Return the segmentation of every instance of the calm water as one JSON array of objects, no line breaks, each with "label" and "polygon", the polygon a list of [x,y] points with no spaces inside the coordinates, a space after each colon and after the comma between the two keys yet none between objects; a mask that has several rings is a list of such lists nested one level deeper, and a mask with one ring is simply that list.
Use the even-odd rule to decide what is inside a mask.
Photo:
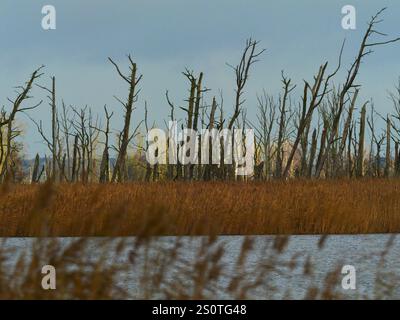
[{"label": "calm water", "polygon": [[[273,261],[279,267],[265,275],[261,285],[251,291],[250,297],[257,299],[278,299],[287,298],[302,299],[310,287],[323,288],[326,276],[329,272],[336,270],[344,265],[353,265],[356,270],[356,290],[343,290],[341,286],[342,275],[334,285],[335,290],[347,298],[361,298],[365,297],[392,298],[400,299],[400,237],[392,237],[393,242],[383,261],[381,255],[391,238],[391,235],[367,235],[341,236],[329,236],[324,243],[323,247],[319,248],[320,236],[291,236],[286,248],[280,255],[273,249],[274,237],[268,236],[259,236],[251,237],[254,241],[252,249],[241,272],[249,281],[254,281],[261,275],[257,268],[261,265]],[[224,251],[220,262],[225,275],[218,280],[217,290],[209,294],[209,298],[232,298],[224,289],[234,275],[238,273],[235,267],[244,238],[240,236],[220,236],[217,241],[216,245],[224,247]],[[136,252],[139,263],[118,276],[119,284],[128,290],[131,298],[139,298],[143,297],[138,283],[143,266],[140,260],[144,252]],[[187,266],[199,256],[199,249],[205,237],[184,237],[180,239],[182,246],[181,251],[185,259]],[[159,249],[153,249],[153,256],[162,251],[172,247],[177,240],[177,237],[161,237],[154,240],[152,246]],[[13,247],[20,252],[29,247],[33,240],[28,238],[8,238],[4,245],[8,247]],[[97,238],[90,238],[87,252],[88,258],[94,258],[99,255],[99,249],[104,240]],[[133,249],[123,251],[118,257],[113,256],[113,250],[109,250],[110,263],[122,264],[128,262]],[[184,285],[191,286],[189,282],[182,280],[180,272],[172,265],[166,279],[171,283],[177,282]],[[313,266],[310,273],[304,274],[307,260]],[[63,243],[68,244],[74,238],[59,238]],[[15,261],[14,254],[9,260],[10,265]],[[128,242],[136,239],[126,238]],[[377,283],[376,278],[382,279]],[[389,284],[390,288],[384,284]]]}]

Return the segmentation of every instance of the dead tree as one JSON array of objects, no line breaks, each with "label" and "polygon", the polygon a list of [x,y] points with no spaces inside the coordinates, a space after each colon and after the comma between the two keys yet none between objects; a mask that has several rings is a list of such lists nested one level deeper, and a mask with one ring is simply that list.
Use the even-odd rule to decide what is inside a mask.
[{"label": "dead tree", "polygon": [[196,130],[198,129],[198,125],[200,108],[200,104],[202,96],[204,92],[208,91],[208,89],[203,89],[202,84],[203,76],[203,72],[200,72],[198,79],[197,78],[196,88],[195,105],[194,110],[193,125],[193,129]]},{"label": "dead tree", "polygon": [[44,170],[44,164],[40,170],[40,159],[39,154],[36,154],[32,170],[31,181],[31,183],[38,183],[40,180]]},{"label": "dead tree", "polygon": [[73,154],[72,162],[71,181],[73,182],[77,182],[79,178],[80,162],[80,157],[79,142],[79,138],[78,134],[76,134],[74,135]]},{"label": "dead tree", "polygon": [[276,119],[276,112],[277,106],[272,96],[268,96],[264,90],[262,96],[257,95],[258,107],[258,113],[257,117],[258,121],[258,126],[253,126],[259,138],[261,146],[262,146],[263,160],[260,164],[259,170],[260,176],[263,176],[263,178],[268,179],[272,172],[272,161],[274,153],[272,143],[272,133]]},{"label": "dead tree", "polygon": [[[399,41],[400,38],[397,38],[380,42],[368,42],[373,35],[384,36],[384,34],[376,30],[375,27],[384,20],[379,19],[381,15],[386,8],[384,8],[372,17],[368,24],[368,26],[363,38],[357,55],[354,61],[348,71],[346,79],[340,91],[337,109],[334,115],[334,119],[331,132],[328,139],[328,145],[332,145],[335,141],[344,107],[347,94],[350,90],[359,87],[355,83],[361,64],[364,58],[365,57],[373,52],[371,48]],[[319,177],[321,173],[326,160],[328,156],[328,152],[324,152],[322,159],[319,165],[316,169],[316,176]]]},{"label": "dead tree", "polygon": [[386,121],[387,126],[386,127],[386,146],[385,165],[385,169],[384,173],[385,177],[389,177],[390,173],[391,161],[391,148],[390,144],[391,138],[391,120],[388,114]]},{"label": "dead tree", "polygon": [[[233,115],[231,117],[228,124],[227,129],[232,130],[235,123],[239,116],[241,112],[242,107],[246,100],[243,98],[244,90],[249,78],[250,69],[252,65],[258,61],[257,58],[266,50],[264,49],[257,51],[258,41],[254,41],[250,37],[246,42],[244,50],[240,61],[238,65],[234,66],[227,64],[234,70],[236,83],[235,86],[235,98]],[[233,178],[234,172],[235,164],[233,159],[232,165],[227,168],[225,166],[221,169],[225,172],[228,168],[229,170],[225,173],[229,173],[230,177]],[[232,148],[234,147],[233,138],[232,136]],[[229,151],[233,156],[233,149]],[[227,150],[224,151],[226,154]]]},{"label": "dead tree", "polygon": [[[314,84],[311,86],[306,80],[304,85],[303,98],[302,109],[299,121],[297,133],[296,138],[291,149],[285,168],[283,172],[283,177],[286,178],[288,177],[292,162],[296,151],[303,135],[306,129],[310,124],[315,109],[320,105],[328,91],[328,85],[330,80],[338,71],[340,67],[340,63],[341,59],[340,57],[338,66],[333,73],[324,78],[325,73],[328,63],[328,62],[320,66],[318,73],[314,78]],[[308,93],[310,91],[310,99],[308,102]],[[340,56],[341,58],[343,47],[342,47]]]},{"label": "dead tree", "polygon": [[[81,182],[85,183],[89,181],[88,180],[87,162],[89,158],[88,153],[89,155],[89,138],[88,129],[87,106],[78,110],[77,108],[73,107],[71,108],[77,117],[77,120],[72,123],[74,128],[76,132],[76,136],[78,137],[78,143],[76,146],[79,151],[80,161],[78,162],[81,169],[80,175],[81,179]],[[75,178],[77,178],[79,170],[78,170]]]},{"label": "dead tree", "polygon": [[315,128],[312,135],[311,147],[310,152],[307,169],[307,178],[311,178],[312,176],[312,174],[313,166],[317,150],[317,131]]},{"label": "dead tree", "polygon": [[399,141],[396,140],[395,143],[395,157],[394,162],[395,176],[398,177],[400,173],[400,150]]},{"label": "dead tree", "polygon": [[[147,160],[146,162],[146,166],[145,181],[148,182],[149,182],[152,174],[152,169],[150,164]],[[145,112],[144,119],[145,129],[146,135],[149,131],[148,122],[148,115],[147,102],[145,102]],[[147,138],[145,143],[146,145],[146,151],[148,150],[149,146],[149,145]],[[158,150],[157,151],[158,153]]]},{"label": "dead tree", "polygon": [[[196,93],[194,110],[193,125],[193,130],[197,131],[198,130],[198,126],[200,111],[200,106],[202,99],[204,93],[210,90],[202,87],[203,76],[203,72],[200,72],[196,85]],[[195,165],[191,164],[189,168],[190,168],[189,174],[191,180],[192,179],[194,174]],[[199,146],[198,151],[198,155],[197,155],[200,162],[201,156],[201,137],[199,137],[199,141],[198,142]],[[200,173],[200,165],[198,165],[198,178],[201,174]],[[203,112],[204,108],[202,108]]]},{"label": "dead tree", "polygon": [[[226,172],[224,162],[225,152],[224,148],[225,148],[224,140],[221,136],[220,143],[220,160],[217,177],[221,180],[225,178],[226,176]],[[222,91],[220,89],[220,93],[219,114],[219,125],[218,123],[217,128],[221,133],[221,130],[223,130],[225,122],[224,109],[224,100]]]},{"label": "dead tree", "polygon": [[[301,156],[300,168],[300,172],[299,172],[301,177],[305,177],[307,175],[308,169],[308,164],[307,159],[308,161],[309,143],[309,135],[311,127],[311,121],[309,121],[306,126],[304,130],[304,132],[301,136],[300,142]],[[299,128],[299,127],[300,126],[296,127]]]},{"label": "dead tree", "polygon": [[320,144],[319,151],[316,164],[316,168],[320,167],[323,159],[323,155],[325,151],[327,141],[329,126],[328,120],[324,117],[323,118],[323,126],[321,135],[320,140]]},{"label": "dead tree", "polygon": [[352,121],[353,113],[355,108],[355,104],[359,93],[359,89],[356,89],[352,97],[350,106],[348,112],[347,116],[342,133],[342,137],[341,141],[340,148],[341,151],[345,149],[349,129]]},{"label": "dead tree", "polygon": [[110,121],[113,115],[113,111],[111,114],[108,111],[106,106],[104,106],[105,118],[106,118],[105,129],[103,130],[99,128],[98,129],[100,133],[101,131],[104,135],[104,149],[102,154],[102,158],[100,166],[100,175],[99,179],[100,183],[106,183],[110,181],[110,171],[109,164],[110,160],[109,151],[109,143],[110,125]]},{"label": "dead tree", "polygon": [[[207,181],[212,179],[214,172],[214,166],[212,159],[212,152],[213,148],[212,144],[213,142],[212,137],[209,137],[209,145],[208,156],[209,154],[208,160],[208,164],[205,168],[203,174],[203,179]],[[208,129],[209,129],[211,133],[213,129],[214,131],[215,125],[215,116],[217,108],[217,104],[216,99],[217,98],[213,97],[210,114],[209,117]]]},{"label": "dead tree", "polygon": [[[167,143],[167,148],[169,156],[167,158],[167,177],[170,181],[174,179],[174,174],[175,170],[177,172],[178,170],[178,164],[175,165],[170,163],[170,158],[174,158],[177,154],[178,150],[176,148],[172,149],[171,142],[169,138],[168,136]],[[169,117],[171,122],[175,122],[175,105],[170,101],[168,90],[166,90],[166,94],[165,92],[167,102],[170,108],[170,113]],[[169,154],[171,148],[173,154]]]},{"label": "dead tree", "polygon": [[45,156],[45,162],[44,166],[45,170],[44,169],[45,176],[45,180],[47,181],[51,180],[52,174],[51,162],[50,161],[47,156],[46,154]]},{"label": "dead tree", "polygon": [[[51,141],[46,139],[44,135],[43,130],[38,130],[42,136],[46,141],[52,155],[52,177],[53,181],[55,181],[59,167],[60,160],[58,157],[57,149],[58,135],[59,129],[57,116],[56,97],[56,80],[54,76],[51,79],[51,89],[37,84],[37,86],[46,91],[49,95],[48,97],[51,110]],[[41,123],[39,129],[41,129]]]},{"label": "dead tree", "polygon": [[249,72],[252,65],[258,61],[257,58],[266,50],[263,49],[257,52],[256,49],[258,42],[254,41],[250,37],[246,42],[245,48],[242,55],[240,62],[237,66],[234,67],[228,64],[234,71],[236,78],[235,99],[234,112],[230,120],[228,125],[228,129],[232,129],[234,124],[236,120],[240,114],[241,108],[245,101],[242,97],[244,90],[246,84],[249,78]]},{"label": "dead tree", "polygon": [[[379,177],[380,175],[380,166],[381,150],[383,143],[385,139],[385,134],[383,134],[379,136],[376,135],[375,128],[375,122],[374,118],[375,110],[373,105],[372,104],[371,112],[371,116],[367,118],[367,123],[370,130],[371,138],[370,153],[369,162],[370,162],[369,166],[371,167],[370,171],[372,176],[376,176]],[[375,155],[373,154],[374,150],[375,147]]]},{"label": "dead tree", "polygon": [[364,152],[365,134],[366,114],[366,107],[367,103],[365,103],[362,108],[360,118],[360,124],[358,150],[358,154],[356,168],[356,173],[357,177],[362,177],[364,173]]},{"label": "dead tree", "polygon": [[[187,69],[182,73],[188,80],[190,84],[189,97],[187,100],[188,104],[187,108],[181,107],[182,110],[186,111],[187,115],[187,128],[190,129],[197,130],[198,126],[200,107],[201,95],[209,89],[203,89],[202,86],[203,74],[201,71],[198,78],[194,77],[193,72]],[[185,167],[185,178],[190,180],[193,178],[194,168],[194,164],[190,164],[189,167]],[[186,136],[185,139],[189,139]]]},{"label": "dead tree", "polygon": [[12,104],[12,110],[6,117],[4,109],[2,113],[0,127],[0,132],[5,126],[6,130],[5,144],[2,148],[3,152],[2,165],[1,169],[0,176],[1,181],[4,181],[6,177],[13,165],[12,158],[14,149],[13,144],[14,139],[20,135],[20,131],[14,127],[16,115],[21,112],[25,112],[37,108],[42,102],[42,101],[30,107],[22,107],[23,103],[31,98],[30,92],[35,81],[43,75],[41,72],[43,66],[34,71],[29,79],[26,84],[18,87],[16,89],[17,96],[13,99],[8,98],[7,100]]},{"label": "dead tree", "polygon": [[[51,112],[51,138],[47,138],[42,125],[42,121],[37,122],[31,118],[36,126],[39,133],[42,137],[46,144],[52,156],[51,163],[51,171],[52,169],[51,179],[54,181],[68,180],[67,174],[65,172],[65,167],[66,165],[65,160],[66,154],[63,155],[63,147],[62,142],[60,136],[60,123],[57,109],[56,98],[56,80],[54,76],[51,79],[51,87],[49,88],[40,85],[36,85],[48,93],[49,104]],[[66,111],[64,101],[63,104],[62,102],[64,114]],[[68,151],[68,136],[66,146]],[[64,130],[66,129],[64,125]]]},{"label": "dead tree", "polygon": [[134,135],[130,133],[131,120],[134,109],[134,104],[137,100],[140,90],[137,89],[139,83],[143,75],[137,76],[137,66],[129,54],[128,57],[130,64],[130,72],[129,76],[124,75],[120,70],[119,66],[109,57],[109,61],[115,66],[116,70],[119,75],[124,81],[128,83],[129,87],[129,92],[128,97],[126,102],[121,101],[119,98],[115,98],[123,105],[125,111],[124,122],[124,126],[122,131],[120,134],[120,140],[118,153],[112,177],[112,182],[121,182],[125,181],[127,177],[126,170],[126,161],[128,146]]},{"label": "dead tree", "polygon": [[355,124],[354,126],[354,122],[352,119],[349,129],[347,145],[347,174],[349,178],[351,178],[353,174],[353,167],[352,148],[353,135]]},{"label": "dead tree", "polygon": [[[389,92],[389,97],[393,104],[394,109],[394,113],[390,115],[390,118],[394,120],[392,121],[391,122],[391,129],[393,129],[393,135],[397,135],[398,136],[392,138],[395,142],[395,146],[398,145],[398,141],[400,140],[400,128],[399,124],[400,120],[400,77],[399,77],[397,85],[395,87],[395,92]],[[395,169],[396,175],[398,175],[400,171],[400,157],[398,153],[399,152],[395,152]],[[386,118],[386,122],[388,121]]]},{"label": "dead tree", "polygon": [[189,96],[187,100],[188,104],[187,108],[181,107],[182,110],[186,111],[187,115],[187,128],[192,130],[193,126],[193,115],[195,102],[196,86],[197,79],[194,77],[193,72],[186,69],[183,73],[183,74],[188,80],[190,84]]},{"label": "dead tree", "polygon": [[68,110],[63,100],[62,103],[62,107],[61,120],[60,122],[64,137],[66,159],[65,170],[62,171],[65,173],[66,181],[71,181],[72,176],[71,171],[71,160],[72,162],[70,148],[71,148],[70,144],[71,130],[73,126],[72,123],[74,122],[69,119],[69,117]]},{"label": "dead tree", "polygon": [[3,106],[3,108],[1,109],[0,116],[0,166],[2,167],[4,164],[4,160],[6,152],[5,136],[6,130],[5,130],[8,123],[7,114]]},{"label": "dead tree", "polygon": [[290,116],[288,118],[288,113],[290,114],[290,104],[287,108],[287,103],[289,95],[295,88],[297,86],[291,84],[291,79],[285,77],[282,70],[281,77],[282,75],[283,90],[284,90],[282,99],[280,97],[279,109],[280,115],[278,137],[276,147],[276,153],[275,176],[276,178],[280,178],[282,175],[283,162],[284,152],[284,143],[286,139],[287,130],[287,126],[290,120]]},{"label": "dead tree", "polygon": [[87,128],[88,136],[88,145],[87,156],[88,154],[87,168],[86,172],[87,172],[89,182],[92,182],[96,175],[95,171],[97,166],[96,167],[95,151],[96,145],[100,132],[98,123],[99,121],[97,115],[95,120],[94,120],[91,107],[90,109],[89,107],[88,124],[88,130]]}]

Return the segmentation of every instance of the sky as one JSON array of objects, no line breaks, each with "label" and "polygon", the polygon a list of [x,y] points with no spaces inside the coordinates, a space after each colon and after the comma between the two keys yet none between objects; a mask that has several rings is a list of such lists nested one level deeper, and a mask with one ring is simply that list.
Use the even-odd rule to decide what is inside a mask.
[{"label": "sky", "polygon": [[[126,55],[131,54],[137,63],[139,72],[143,75],[140,95],[133,118],[133,127],[143,118],[145,100],[148,105],[151,122],[155,121],[157,126],[163,127],[169,111],[164,95],[167,88],[175,105],[184,105],[187,94],[187,82],[181,72],[187,67],[197,73],[204,72],[204,85],[210,89],[205,98],[209,100],[223,92],[226,116],[232,115],[235,83],[234,74],[227,64],[238,64],[246,39],[250,37],[260,41],[260,48],[267,49],[252,70],[245,95],[248,118],[253,119],[256,115],[256,95],[263,91],[276,96],[281,90],[280,76],[282,69],[297,87],[293,94],[294,98],[301,96],[303,79],[311,81],[321,64],[328,60],[328,71],[335,70],[342,41],[346,39],[342,69],[335,79],[337,83],[343,82],[346,70],[356,53],[368,21],[373,14],[383,7],[388,7],[378,30],[388,34],[388,38],[400,36],[400,2],[396,0],[327,1],[313,0],[205,0],[201,1],[183,0],[121,0],[117,1],[97,0],[46,0],[0,0],[0,103],[9,111],[10,105],[6,97],[14,97],[14,87],[23,84],[34,69],[43,64],[45,75],[38,81],[42,85],[49,85],[51,76],[56,76],[58,100],[78,107],[89,106],[101,115],[105,103],[114,114],[112,128],[119,129],[123,122],[122,108],[113,95],[126,99],[127,86],[119,77],[106,57],[112,57],[125,71],[128,67]],[[393,90],[400,73],[400,43],[377,48],[373,55],[367,57],[361,67],[358,83],[362,85],[359,104],[373,98],[377,111],[384,114],[392,110],[387,90]],[[25,151],[28,157],[47,152],[45,144],[27,116],[19,115],[19,121],[24,130]],[[356,30],[344,30],[341,25],[343,5],[353,5],[356,9]],[[41,12],[44,5],[53,5],[56,9],[56,30],[43,30],[41,23],[43,16]],[[36,120],[42,120],[46,132],[50,133],[50,118],[49,107],[46,101],[29,115]],[[33,88],[31,104],[47,97],[40,88]]]}]

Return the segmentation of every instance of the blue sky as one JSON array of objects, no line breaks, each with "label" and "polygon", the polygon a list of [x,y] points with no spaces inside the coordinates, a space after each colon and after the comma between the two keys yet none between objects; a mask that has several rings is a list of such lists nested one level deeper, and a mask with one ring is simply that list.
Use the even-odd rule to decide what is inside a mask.
[{"label": "blue sky", "polygon": [[[104,103],[115,113],[113,128],[121,127],[123,114],[120,106],[113,95],[125,98],[127,89],[107,60],[108,55],[113,57],[122,67],[126,67],[126,54],[132,54],[143,76],[142,89],[135,113],[133,124],[138,123],[143,117],[144,100],[148,102],[151,119],[161,126],[168,113],[168,108],[165,101],[165,89],[169,90],[171,98],[177,105],[182,104],[187,94],[187,83],[181,72],[186,67],[197,72],[204,71],[204,84],[212,90],[206,94],[209,99],[223,91],[227,116],[232,111],[234,80],[232,71],[225,63],[235,64],[239,59],[246,38],[251,37],[260,41],[260,46],[267,49],[251,73],[246,93],[246,105],[250,119],[255,116],[256,104],[256,94],[265,89],[268,93],[277,95],[281,89],[280,74],[282,69],[298,86],[293,97],[301,96],[302,79],[311,79],[321,63],[328,61],[330,70],[335,68],[341,43],[346,37],[343,66],[347,67],[354,56],[370,16],[383,7],[388,7],[379,30],[395,37],[400,36],[400,3],[396,0],[389,1],[353,0],[342,1],[292,0],[271,1],[265,0],[205,0],[201,1],[181,0],[134,0],[128,1],[84,0],[51,0],[43,1],[21,0],[1,0],[0,5],[0,37],[2,45],[0,52],[0,104],[8,107],[7,97],[13,97],[13,87],[22,83],[37,66],[44,64],[46,74],[39,82],[43,85],[49,84],[49,77],[55,75],[57,79],[58,97],[75,106],[89,105],[101,114]],[[362,84],[361,100],[373,98],[378,111],[385,113],[391,109],[386,90],[392,89],[400,74],[400,43],[377,48],[375,53],[367,58],[362,66],[358,83]],[[29,156],[47,149],[27,118],[21,115],[20,120],[26,131],[26,150]],[[42,5],[53,4],[57,11],[57,30],[45,31],[41,28]],[[341,28],[341,8],[347,4],[354,5],[357,11],[357,30],[345,30]],[[37,120],[43,120],[45,128],[50,130],[48,106],[44,104],[30,114]],[[43,92],[36,87],[33,94],[37,100],[44,98]],[[344,77],[345,67],[335,79],[338,84]]]}]

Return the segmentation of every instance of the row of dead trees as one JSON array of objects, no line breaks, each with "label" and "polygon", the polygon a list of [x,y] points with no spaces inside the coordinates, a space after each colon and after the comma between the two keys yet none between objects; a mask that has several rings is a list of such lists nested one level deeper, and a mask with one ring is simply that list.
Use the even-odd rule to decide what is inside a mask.
[{"label": "row of dead trees", "polygon": [[[372,101],[359,101],[361,87],[357,82],[361,65],[374,48],[399,41],[399,38],[380,41],[372,39],[385,36],[376,29],[382,21],[383,9],[370,19],[354,60],[346,70],[344,78],[337,87],[333,84],[340,73],[345,42],[341,46],[337,64],[332,69],[326,62],[321,65],[309,81],[305,80],[300,87],[282,72],[282,91],[276,98],[265,91],[257,97],[257,119],[252,121],[247,118],[245,92],[253,66],[265,51],[258,48],[259,42],[248,39],[238,65],[229,65],[234,71],[235,81],[233,110],[226,117],[222,92],[207,103],[205,93],[210,91],[204,84],[204,73],[196,74],[188,69],[182,73],[188,84],[188,95],[183,106],[177,105],[171,100],[167,90],[165,96],[169,112],[168,120],[177,121],[181,127],[196,130],[203,129],[216,129],[251,128],[255,130],[254,175],[246,178],[261,180],[303,178],[378,177],[400,176],[400,82],[390,96],[394,112],[386,115],[379,114]],[[145,160],[144,154],[149,142],[139,143],[145,133],[156,125],[148,122],[148,106],[145,102],[144,120],[140,121],[136,108],[140,91],[139,85],[142,78],[132,57],[128,56],[129,67],[125,73],[113,59],[109,59],[121,81],[127,85],[128,91],[126,98],[114,97],[121,105],[124,120],[122,129],[117,132],[110,127],[114,114],[104,105],[104,116],[97,115],[87,106],[79,108],[65,104],[58,96],[56,78],[52,77],[48,87],[35,83],[42,75],[43,66],[35,70],[25,84],[17,88],[16,97],[7,101],[12,105],[9,113],[4,106],[0,115],[0,175],[1,181],[15,179],[22,147],[18,139],[21,134],[15,119],[18,113],[25,113],[31,119],[50,151],[43,162],[37,154],[29,174],[29,180],[33,183],[49,179],[58,182],[75,182],[92,183],[123,182],[135,180],[155,181],[162,180],[234,180],[238,178],[235,173],[236,164],[195,164],[183,165],[179,163],[175,164],[151,165]],[[36,86],[47,94],[49,109],[51,116],[50,135],[44,128],[42,121],[37,121],[30,117],[30,111],[39,107],[43,101],[29,105],[32,89]],[[299,102],[294,100],[293,92],[300,88],[302,94]],[[377,121],[385,123],[383,131],[378,129]],[[226,151],[221,141],[221,160]]]}]

